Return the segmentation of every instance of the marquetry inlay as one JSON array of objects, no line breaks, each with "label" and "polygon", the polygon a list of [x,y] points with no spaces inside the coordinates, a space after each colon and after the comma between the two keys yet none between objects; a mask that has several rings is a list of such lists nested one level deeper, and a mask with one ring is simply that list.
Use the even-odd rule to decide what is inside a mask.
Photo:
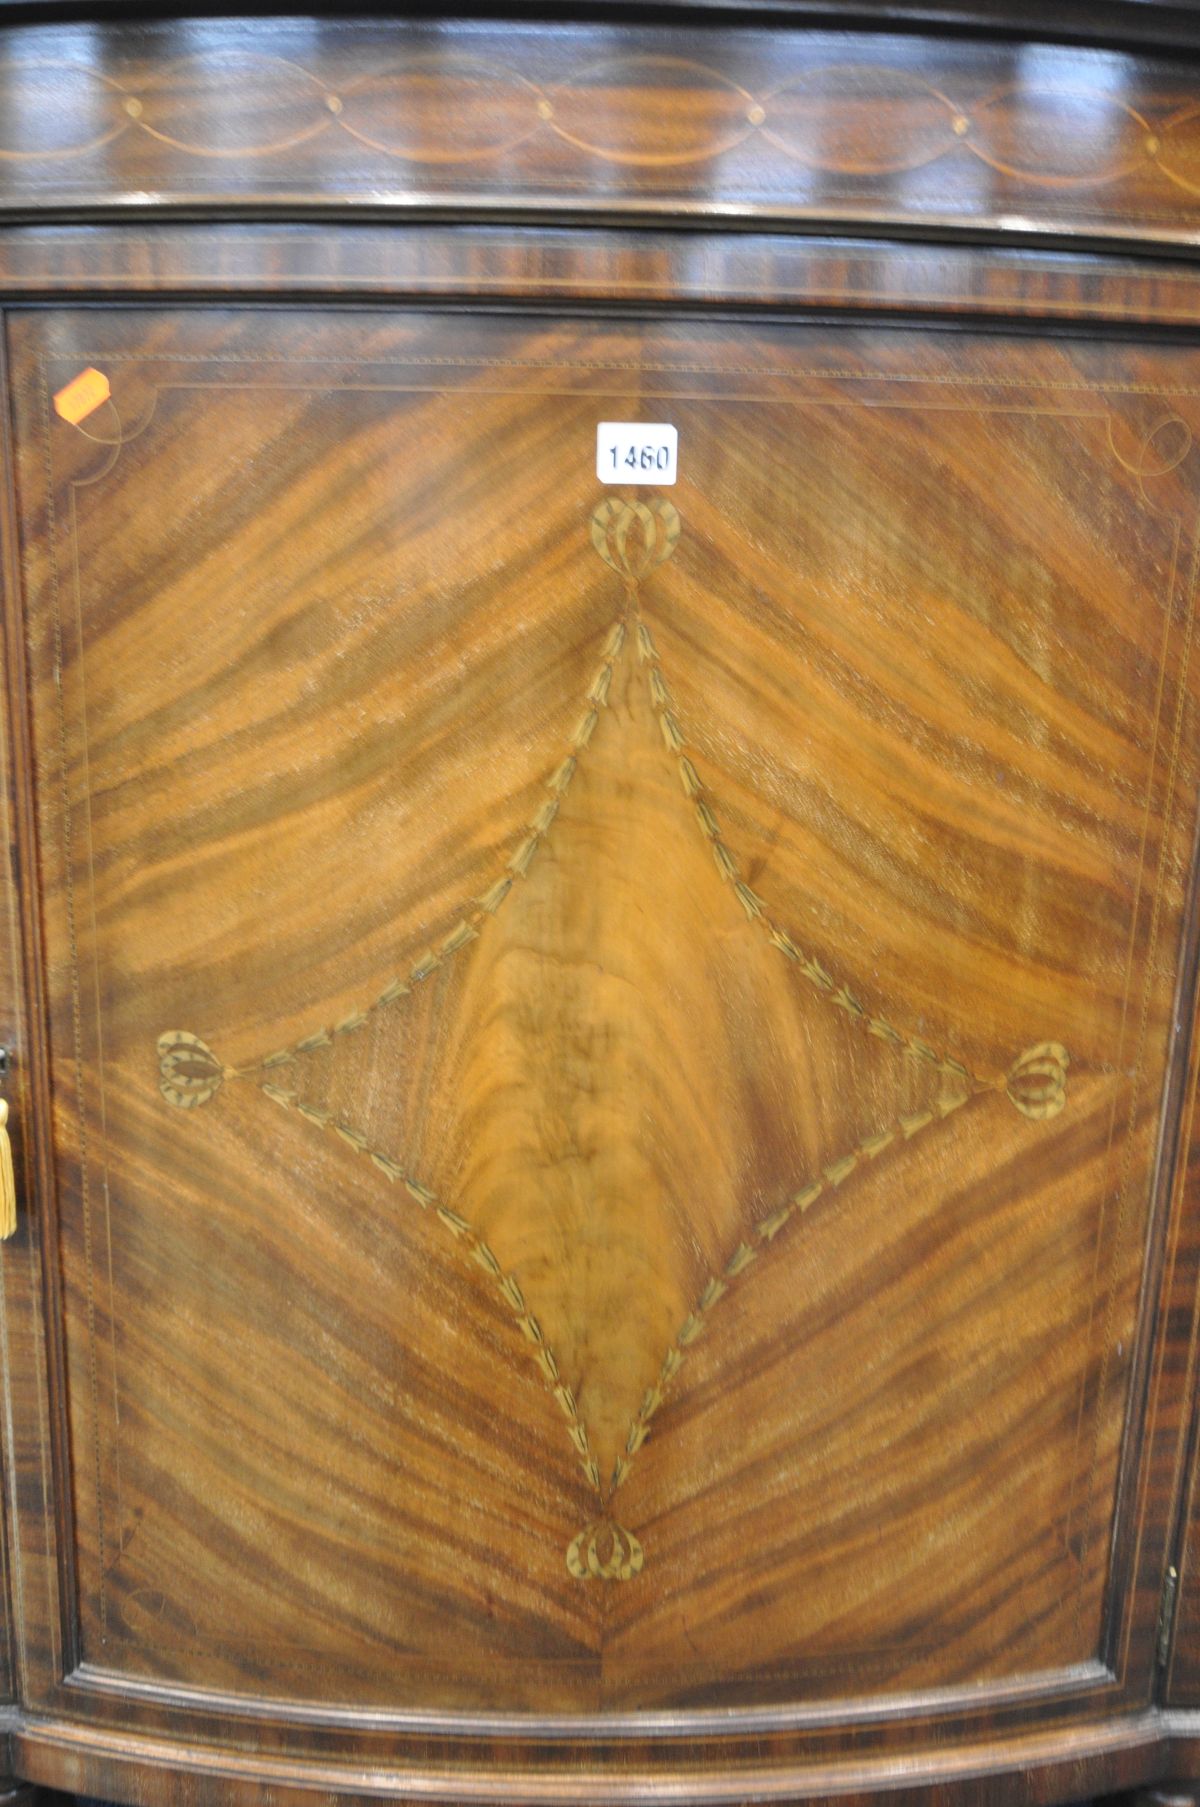
[{"label": "marquetry inlay", "polygon": [[[899,1160],[903,1147],[969,1106],[985,1108],[1002,1098],[1032,1122],[1054,1118],[1066,1104],[1068,1052],[1059,1042],[1043,1039],[1016,1053],[1005,1072],[980,1074],[949,1048],[937,1048],[906,1026],[902,1002],[887,1014],[871,1011],[856,995],[852,949],[838,972],[800,947],[767,899],[743,878],[743,863],[721,821],[720,777],[694,752],[654,636],[653,575],[675,552],[683,528],[677,509],[667,500],[630,501],[607,497],[589,519],[591,543],[614,575],[614,612],[566,746],[557,751],[544,780],[544,798],[491,884],[467,904],[449,931],[412,966],[347,1015],[241,1066],[226,1066],[211,1047],[190,1031],[168,1029],[158,1040],[161,1092],[168,1103],[185,1110],[208,1104],[226,1083],[254,1083],[268,1099],[367,1160],[421,1210],[429,1212],[496,1292],[512,1319],[514,1360],[520,1348],[560,1411],[565,1431],[595,1500],[595,1517],[569,1542],[565,1565],[574,1578],[628,1581],[642,1572],[644,1554],[638,1536],[619,1521],[614,1502],[691,1347],[703,1336],[719,1334],[720,1302],[734,1286],[746,1288],[786,1227],[841,1191],[862,1167],[882,1159]],[[415,991],[456,958],[466,960],[498,932],[519,886],[528,884],[548,843],[558,844],[577,775],[586,764],[619,689],[639,730],[648,734],[677,778],[677,808],[692,824],[693,843],[711,859],[745,937],[762,936],[781,956],[781,978],[801,988],[815,1010],[835,1010],[857,1031],[916,1069],[927,1081],[925,1101],[829,1154],[765,1215],[748,1222],[722,1265],[710,1273],[661,1358],[656,1378],[632,1410],[621,1448],[610,1461],[580,1410],[577,1381],[553,1347],[521,1279],[504,1264],[456,1197],[446,1196],[410,1167],[402,1146],[381,1149],[348,1114],[337,1114],[305,1095],[305,1059],[361,1032],[376,1013],[403,1008]],[[585,898],[609,882],[604,865],[567,857],[566,876]],[[532,1163],[524,1185],[534,1197],[540,1180]],[[631,774],[628,810],[640,807]]]},{"label": "marquetry inlay", "polygon": [[1043,47],[1034,65],[992,46],[893,36],[864,45],[852,35],[798,30],[729,31],[715,60],[694,32],[629,25],[601,50],[587,29],[468,26],[432,36],[418,23],[363,26],[329,45],[287,22],[247,43],[191,32],[164,59],[122,30],[56,33],[53,48],[32,33],[0,62],[0,212],[30,199],[141,208],[147,193],[168,202],[195,195],[236,206],[336,200],[381,210],[465,206],[503,212],[513,204],[610,211],[615,203],[661,213],[735,209],[750,218],[853,215],[971,224],[1017,209],[1029,221],[1123,221],[1133,234],[1175,236],[1194,224],[1200,187],[1200,103],[1190,69],[1088,49]]}]

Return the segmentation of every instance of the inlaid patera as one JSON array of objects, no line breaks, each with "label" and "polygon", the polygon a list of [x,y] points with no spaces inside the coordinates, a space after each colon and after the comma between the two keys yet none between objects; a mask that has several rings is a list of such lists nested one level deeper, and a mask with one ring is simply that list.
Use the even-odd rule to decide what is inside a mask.
[{"label": "inlaid patera", "polygon": [[[789,1222],[844,1185],[859,1167],[922,1133],[978,1097],[999,1094],[1034,1122],[1055,1117],[1065,1105],[1068,1051],[1057,1041],[1038,1042],[1016,1057],[1006,1074],[982,1077],[953,1054],[869,1011],[846,982],[797,945],[745,879],[720,825],[715,785],[701,778],[674,705],[642,599],[643,581],[674,552],[682,527],[674,505],[657,498],[646,503],[606,499],[595,508],[590,523],[592,544],[624,585],[624,605],[607,634],[565,754],[544,781],[547,794],[495,881],[404,977],[394,977],[364,1006],[243,1067],[228,1067],[191,1031],[166,1031],[157,1040],[162,1092],[168,1103],[187,1110],[211,1101],[224,1081],[251,1080],[275,1103],[334,1135],[434,1216],[494,1284],[560,1413],[600,1515],[573,1538],[566,1552],[567,1571],[578,1580],[628,1581],[641,1572],[644,1556],[639,1538],[616,1519],[613,1502],[692,1344],[710,1329],[710,1314],[735,1282],[740,1283]],[[752,928],[761,930],[823,1003],[841,1012],[886,1047],[925,1070],[933,1081],[925,1107],[904,1113],[833,1156],[765,1217],[755,1218],[722,1267],[709,1275],[631,1418],[621,1452],[603,1473],[573,1388],[520,1285],[459,1208],[408,1169],[404,1154],[376,1148],[358,1126],[304,1095],[304,1058],[365,1027],[370,1013],[401,1004],[417,986],[487,933],[516,886],[527,880],[610,703],[615,675],[635,656],[645,685],[641,722],[655,720],[668,758],[678,770],[684,808],[689,807],[720,874]],[[603,891],[606,874],[602,866],[568,875],[586,892]],[[598,1085],[604,1076],[589,1072],[579,1083]],[[524,1183],[533,1191],[537,1177],[532,1170]]]}]

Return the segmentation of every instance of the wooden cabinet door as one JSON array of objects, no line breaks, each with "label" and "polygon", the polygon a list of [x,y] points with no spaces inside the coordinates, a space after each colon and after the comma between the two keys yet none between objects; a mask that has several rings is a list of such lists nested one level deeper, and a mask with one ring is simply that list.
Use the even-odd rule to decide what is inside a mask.
[{"label": "wooden cabinet door", "polygon": [[[33,1449],[19,1483],[24,1661],[46,1700],[71,1671],[75,1713],[141,1715],[225,1702],[267,1717],[336,1709],[355,1738],[400,1712],[584,1714],[719,1706],[898,1715],[1149,1698],[1157,1584],[1142,1430],[1178,1087],[1173,1061],[1198,789],[1194,594],[1200,510],[1200,352],[1124,342],[949,331],[389,311],[35,310],[11,318],[19,594],[29,705],[14,725],[44,1001],[23,1056],[44,1115],[24,1126],[51,1310],[44,1403],[61,1541],[50,1539]],[[597,481],[597,422],[669,423],[679,430],[677,483]],[[57,398],[88,368],[110,393],[84,413]]]}]

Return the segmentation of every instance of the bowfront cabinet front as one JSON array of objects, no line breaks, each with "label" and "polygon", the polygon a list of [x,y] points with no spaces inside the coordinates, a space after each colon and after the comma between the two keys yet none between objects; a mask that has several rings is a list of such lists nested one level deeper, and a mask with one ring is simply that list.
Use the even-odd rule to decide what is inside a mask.
[{"label": "bowfront cabinet front", "polygon": [[[950,243],[931,169],[984,221],[1026,178],[1001,150],[1039,125],[1071,169],[1030,174],[1029,193],[1132,238],[1124,209],[1188,230],[1186,73],[1113,51],[867,39],[856,54],[807,32],[674,27],[209,25],[9,29],[1,162],[7,690],[1,1029],[20,1210],[2,1259],[12,1776],[132,1801],[861,1799],[1043,1801],[1200,1775],[1188,1702],[1200,1655],[1187,1551],[1198,1236],[1192,1125],[1200,674],[1200,282],[1169,253],[1131,257]],[[855,223],[843,242],[784,234],[796,197]],[[359,219],[376,159],[390,159],[402,227]],[[904,209],[924,244],[867,244],[861,195],[875,182],[876,231]],[[1163,116],[1157,161],[1124,167],[1127,120]],[[653,231],[643,215],[709,207],[707,232]],[[320,223],[238,223],[258,199]]]}]

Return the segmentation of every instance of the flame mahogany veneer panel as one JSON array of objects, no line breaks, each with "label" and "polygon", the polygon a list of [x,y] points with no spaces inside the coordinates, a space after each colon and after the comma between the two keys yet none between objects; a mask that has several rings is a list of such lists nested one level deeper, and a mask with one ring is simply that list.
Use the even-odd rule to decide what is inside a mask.
[{"label": "flame mahogany veneer panel", "polygon": [[[806,1700],[1013,1681],[1098,1659],[1198,792],[1193,626],[1200,488],[1200,353],[1108,343],[898,330],[207,309],[17,315],[11,337],[61,1228],[62,1306],[81,1656],[99,1670],[290,1700],[561,1711]],[[675,488],[602,488],[593,471],[597,420],[671,420],[682,448]],[[108,377],[112,399],[71,425],[50,399],[86,366]]]}]

